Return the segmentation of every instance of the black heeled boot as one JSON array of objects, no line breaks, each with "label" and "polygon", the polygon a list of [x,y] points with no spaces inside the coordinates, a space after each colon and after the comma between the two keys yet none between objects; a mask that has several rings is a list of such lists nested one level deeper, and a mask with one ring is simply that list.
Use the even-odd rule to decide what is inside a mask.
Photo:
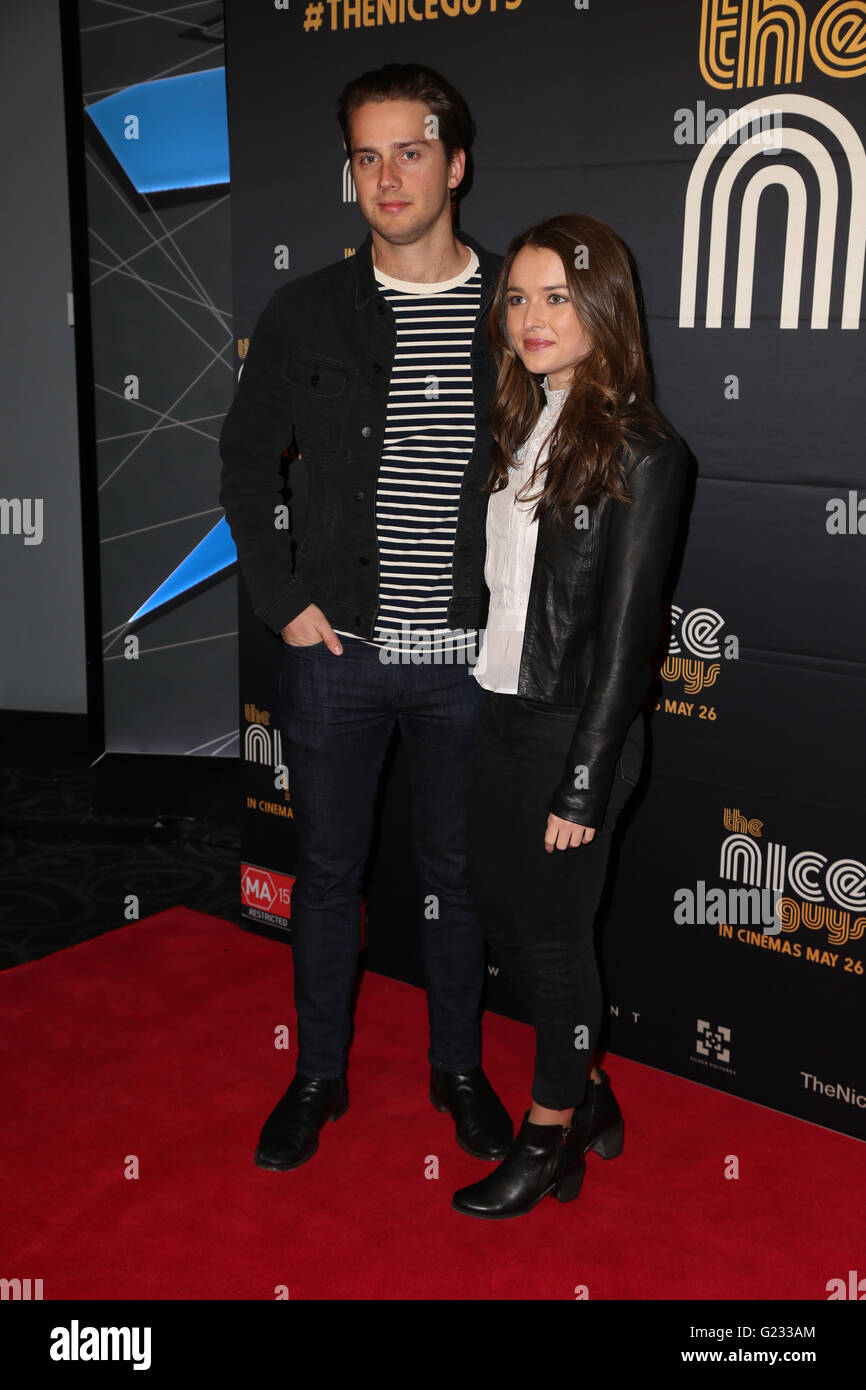
[{"label": "black heeled boot", "polygon": [[609,1077],[603,1068],[598,1068],[602,1080],[597,1084],[589,1075],[584,1101],[576,1110],[575,1117],[579,1122],[584,1135],[584,1153],[591,1148],[606,1159],[617,1156],[622,1152],[624,1141],[624,1121],[619,1105],[612,1091]]},{"label": "black heeled boot", "polygon": [[452,1208],[467,1215],[488,1219],[503,1219],[529,1213],[546,1195],[555,1196],[562,1202],[573,1200],[579,1195],[585,1170],[584,1134],[576,1111],[569,1129],[559,1125],[538,1125],[529,1122],[527,1110],[521,1127],[506,1156],[493,1172],[479,1182],[457,1190],[452,1199]]}]

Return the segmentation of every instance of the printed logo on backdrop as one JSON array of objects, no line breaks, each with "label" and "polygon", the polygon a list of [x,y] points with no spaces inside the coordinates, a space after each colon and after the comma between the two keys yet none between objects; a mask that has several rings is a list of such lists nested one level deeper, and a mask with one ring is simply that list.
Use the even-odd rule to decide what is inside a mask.
[{"label": "printed logo on backdrop", "polygon": [[[807,43],[811,60],[820,71],[831,77],[848,78],[866,75],[866,8],[861,0],[827,0],[810,20],[802,3],[794,0],[709,0],[702,0],[699,67],[705,82],[717,88],[726,89],[803,81]],[[775,55],[773,64],[768,63],[771,52]]]},{"label": "printed logo on backdrop", "polygon": [[695,1051],[690,1058],[692,1062],[735,1076],[736,1070],[731,1064],[731,1028],[721,1024],[713,1027],[710,1021],[698,1018]]},{"label": "printed logo on backdrop", "polygon": [[283,800],[247,795],[245,804],[247,809],[291,819],[293,815],[290,800],[289,773],[283,758],[281,735],[279,727],[271,727],[271,716],[269,710],[259,710],[254,703],[248,702],[243,707],[246,724],[243,740],[244,757],[247,762],[258,764],[269,769],[269,779],[275,791],[283,793]]},{"label": "printed logo on backdrop", "polygon": [[[252,920],[290,932],[291,928],[291,900],[295,877],[270,868],[244,862],[241,866],[241,898],[243,915]],[[361,899],[358,926],[358,950],[364,949],[367,941],[367,900]]]},{"label": "printed logo on backdrop", "polygon": [[[705,265],[704,327],[720,328],[726,302],[733,305],[733,327],[750,328],[759,213],[762,194],[773,185],[783,188],[787,198],[785,236],[778,250],[782,273],[779,328],[796,329],[800,318],[809,204],[816,202],[817,234],[812,254],[810,328],[827,330],[832,309],[844,330],[859,329],[866,247],[866,151],[852,123],[835,106],[795,91],[775,92],[743,107],[706,112],[704,138],[690,175],[685,201],[679,317],[680,328],[695,328],[698,305],[699,263]],[[814,66],[829,76],[847,78],[866,75],[866,8],[849,0],[829,0],[810,21],[798,0],[762,4],[741,0],[703,0],[700,39],[700,70],[709,85],[724,89],[802,82],[807,44]],[[737,228],[736,258],[726,255],[730,220]],[[830,303],[835,270],[841,289],[840,303]],[[809,166],[809,185],[797,165],[798,158]],[[680,124],[691,113],[679,111]],[[849,214],[839,216],[840,202]]]},{"label": "printed logo on backdrop", "polygon": [[842,1104],[852,1106],[859,1109],[866,1109],[866,1095],[849,1082],[844,1082],[837,1079],[830,1081],[826,1077],[821,1078],[807,1071],[800,1070],[799,1074],[804,1089],[812,1094],[822,1096]]},{"label": "printed logo on backdrop", "polygon": [[357,195],[349,159],[347,158],[344,163],[342,171],[342,199],[343,203],[357,202]]},{"label": "printed logo on backdrop", "polygon": [[244,914],[251,919],[284,929],[288,929],[291,913],[291,893],[295,878],[274,870],[243,862],[241,869],[241,901]]},{"label": "printed logo on backdrop", "polygon": [[[293,11],[302,17],[303,33],[333,32],[364,28],[378,28],[473,18],[479,14],[495,14],[518,10],[523,0],[306,0],[298,0]],[[274,0],[274,10],[291,12],[291,0]],[[589,0],[571,0],[576,11],[589,9]]]},{"label": "printed logo on backdrop", "polygon": [[680,605],[672,604],[667,608],[657,654],[656,663],[659,679],[671,689],[655,701],[655,710],[685,718],[713,723],[718,717],[715,688],[726,662],[739,660],[739,640],[736,634],[724,631],[726,624],[722,615],[712,608],[700,607],[686,611]]},{"label": "printed logo on backdrop", "polygon": [[709,886],[702,878],[693,889],[677,888],[674,893],[674,922],[692,931],[711,930],[719,941],[733,941],[839,973],[851,979],[864,977],[863,940],[866,929],[866,864],[843,854],[833,856],[811,848],[793,850],[789,845],[766,838],[764,820],[744,814],[738,807],[723,807],[721,821],[722,835],[717,875],[722,884]]}]

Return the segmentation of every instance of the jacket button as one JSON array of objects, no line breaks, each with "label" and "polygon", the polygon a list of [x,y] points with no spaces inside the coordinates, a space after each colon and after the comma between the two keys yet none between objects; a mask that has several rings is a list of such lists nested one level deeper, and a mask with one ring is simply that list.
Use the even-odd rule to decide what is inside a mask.
[{"label": "jacket button", "polygon": [[365,495],[364,491],[357,491],[354,495],[355,500],[359,502],[365,500]]},{"label": "jacket button", "polygon": [[361,621],[362,621],[360,616],[355,616],[353,619],[353,625],[357,627],[361,626]]},{"label": "jacket button", "polygon": [[311,385],[315,387],[319,381],[319,377],[318,373],[314,373],[311,379]]},{"label": "jacket button", "polygon": [[362,427],[361,432],[362,436],[366,438],[370,437],[372,433],[371,427],[367,425]]},{"label": "jacket button", "polygon": [[382,365],[376,362],[372,364],[372,368],[373,372],[378,374],[382,372]]},{"label": "jacket button", "polygon": [[359,564],[363,566],[367,566],[370,562],[369,557],[365,556],[361,556],[359,559]]},{"label": "jacket button", "polygon": [[377,312],[381,317],[385,312],[385,308],[384,304],[380,301],[377,305]]}]

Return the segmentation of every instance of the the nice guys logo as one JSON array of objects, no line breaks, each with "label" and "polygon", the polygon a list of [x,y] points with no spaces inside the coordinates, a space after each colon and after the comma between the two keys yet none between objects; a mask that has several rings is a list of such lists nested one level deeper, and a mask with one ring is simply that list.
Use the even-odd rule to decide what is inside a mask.
[{"label": "the nice guys logo", "polygon": [[[698,694],[715,686],[724,662],[739,659],[739,640],[736,634],[724,632],[725,621],[721,614],[709,607],[699,607],[686,611],[681,606],[674,604],[669,607],[658,654],[663,657],[659,670],[660,679],[668,685],[680,684],[683,696]],[[692,701],[664,698],[664,710],[669,713],[691,714],[695,707]],[[714,707],[703,704],[697,707],[699,717],[714,720],[716,716]],[[658,700],[655,707],[662,708],[662,700]]]}]

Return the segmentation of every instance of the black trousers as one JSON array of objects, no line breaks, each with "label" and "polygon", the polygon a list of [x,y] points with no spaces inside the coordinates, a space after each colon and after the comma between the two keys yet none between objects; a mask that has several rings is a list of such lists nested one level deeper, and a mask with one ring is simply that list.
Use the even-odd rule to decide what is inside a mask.
[{"label": "black trousers", "polygon": [[636,784],[643,753],[643,725],[640,717],[629,732],[627,749],[621,756],[605,818],[591,842],[549,853],[544,846],[549,800],[564,771],[578,711],[485,690],[470,770],[468,821],[469,875],[478,922],[535,1027],[536,1051],[531,1096],[538,1105],[565,1110],[582,1102],[601,1025],[602,993],[592,928],[606,875],[615,821]]}]

